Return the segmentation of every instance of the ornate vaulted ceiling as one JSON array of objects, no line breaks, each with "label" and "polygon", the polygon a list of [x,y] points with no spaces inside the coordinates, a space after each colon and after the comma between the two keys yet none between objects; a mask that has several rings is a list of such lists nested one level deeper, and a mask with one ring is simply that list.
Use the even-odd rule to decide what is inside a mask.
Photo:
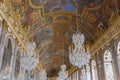
[{"label": "ornate vaulted ceiling", "polygon": [[[71,0],[11,0],[13,8],[21,15],[21,25],[24,27],[22,27],[26,32],[27,35],[36,42],[37,46],[37,48],[39,51],[40,57],[41,55],[40,59],[43,63],[43,67],[46,68],[47,72],[48,72],[48,76],[52,77],[53,76],[57,76],[58,70],[59,72],[59,67],[63,62],[63,51],[65,55],[64,57],[65,59],[65,64],[67,64],[67,69],[69,69],[72,67],[69,62],[68,55],[69,50],[68,52],[69,45],[73,44],[72,43],[72,34],[76,32],[77,27],[76,26],[76,12],[75,14],[76,9],[78,10],[78,14],[77,19],[78,17],[79,26],[78,28],[80,32],[84,33],[86,37],[85,39],[86,41],[84,42],[88,45],[92,45],[109,27],[112,17],[116,11],[116,10],[118,7],[117,0]],[[77,7],[75,7],[75,1],[78,3]]]}]

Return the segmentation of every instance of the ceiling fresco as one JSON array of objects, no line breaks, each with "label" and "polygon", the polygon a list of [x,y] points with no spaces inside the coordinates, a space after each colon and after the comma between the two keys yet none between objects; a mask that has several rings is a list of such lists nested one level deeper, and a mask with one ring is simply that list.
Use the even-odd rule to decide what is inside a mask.
[{"label": "ceiling fresco", "polygon": [[39,8],[36,6],[44,5],[45,11],[47,13],[55,11],[60,11],[71,12],[75,12],[76,8],[75,7],[76,5],[75,4],[76,2],[78,6],[77,7],[80,13],[86,8],[92,8],[97,6],[103,3],[103,0],[75,0],[77,1],[73,0],[29,0],[29,4],[30,3],[32,7],[35,6],[37,7],[35,8]]},{"label": "ceiling fresco", "polygon": [[[67,65],[67,69],[69,69],[72,67],[69,62],[68,55],[69,50],[68,49],[69,47],[72,43],[72,36],[74,32],[75,34],[77,29],[76,22],[76,16],[78,19],[78,23],[79,23],[78,27],[79,31],[85,34],[85,40],[86,45],[92,45],[109,27],[112,24],[111,21],[114,17],[119,8],[120,0],[10,0],[13,1],[12,4],[12,5],[16,12],[17,10],[21,17],[21,25],[23,26],[22,28],[26,30],[26,34],[30,37],[29,38],[34,40],[35,41],[37,45],[37,49],[39,50],[39,54],[41,55],[40,60],[44,61],[43,62],[43,67],[47,70],[48,74],[49,77],[56,76],[60,68],[59,68],[62,63],[62,58],[63,52],[64,50],[65,57],[64,55],[65,61],[65,62]],[[76,13],[76,8],[78,11],[77,16]],[[75,3],[76,1],[77,5],[76,7]]]}]

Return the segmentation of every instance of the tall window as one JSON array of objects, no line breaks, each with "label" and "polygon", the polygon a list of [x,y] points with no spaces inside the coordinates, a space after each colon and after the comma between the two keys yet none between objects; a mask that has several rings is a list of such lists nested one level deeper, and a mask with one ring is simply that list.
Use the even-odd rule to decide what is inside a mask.
[{"label": "tall window", "polygon": [[97,70],[96,63],[93,59],[92,63],[92,67],[91,65],[92,69],[92,80],[98,80]]},{"label": "tall window", "polygon": [[117,57],[119,69],[119,74],[120,72],[120,40],[117,46]]},{"label": "tall window", "polygon": [[87,80],[91,80],[90,68],[89,63],[86,67],[86,68]]},{"label": "tall window", "polygon": [[112,63],[112,59],[111,52],[108,50],[106,50],[104,54],[104,64],[105,72],[106,80],[114,80],[113,70]]}]

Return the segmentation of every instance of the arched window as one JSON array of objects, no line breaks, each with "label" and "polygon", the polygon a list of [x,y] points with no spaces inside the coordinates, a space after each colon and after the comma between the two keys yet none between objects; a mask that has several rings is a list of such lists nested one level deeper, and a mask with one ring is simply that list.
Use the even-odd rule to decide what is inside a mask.
[{"label": "arched window", "polygon": [[104,64],[105,72],[106,80],[114,80],[113,69],[112,63],[112,59],[111,52],[108,50],[106,50],[104,54]]},{"label": "arched window", "polygon": [[87,80],[91,80],[90,68],[89,63],[88,65],[87,63],[86,68]]},{"label": "arched window", "polygon": [[95,60],[92,60],[92,67],[91,65],[92,69],[92,80],[98,80],[97,69]]},{"label": "arched window", "polygon": [[5,46],[4,51],[4,52],[2,60],[1,70],[5,70],[3,69],[7,67],[5,66],[10,66],[11,59],[12,55],[12,44],[10,39],[8,39],[8,44]]},{"label": "arched window", "polygon": [[120,40],[117,46],[117,58],[118,62],[119,72],[120,74]]},{"label": "arched window", "polygon": [[20,51],[18,51],[17,54],[15,67],[15,71],[14,74],[16,78],[19,74],[20,70]]}]

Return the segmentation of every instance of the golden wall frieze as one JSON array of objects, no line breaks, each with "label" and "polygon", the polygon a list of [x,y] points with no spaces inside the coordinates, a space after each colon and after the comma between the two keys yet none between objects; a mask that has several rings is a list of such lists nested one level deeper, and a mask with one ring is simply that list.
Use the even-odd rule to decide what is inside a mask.
[{"label": "golden wall frieze", "polygon": [[1,4],[0,5],[0,13],[6,22],[7,22],[8,26],[14,34],[24,48],[26,51],[25,42],[29,41],[28,40],[27,35],[26,34],[22,28],[22,26],[20,24],[20,16],[13,10],[11,9],[13,8],[11,8],[9,3],[3,3]]},{"label": "golden wall frieze", "polygon": [[117,18],[119,19],[116,19],[106,32],[103,34],[104,35],[100,37],[93,45],[90,50],[91,54],[92,55],[93,55],[99,51],[100,49],[106,45],[113,39],[118,35],[120,35],[120,17]]}]

